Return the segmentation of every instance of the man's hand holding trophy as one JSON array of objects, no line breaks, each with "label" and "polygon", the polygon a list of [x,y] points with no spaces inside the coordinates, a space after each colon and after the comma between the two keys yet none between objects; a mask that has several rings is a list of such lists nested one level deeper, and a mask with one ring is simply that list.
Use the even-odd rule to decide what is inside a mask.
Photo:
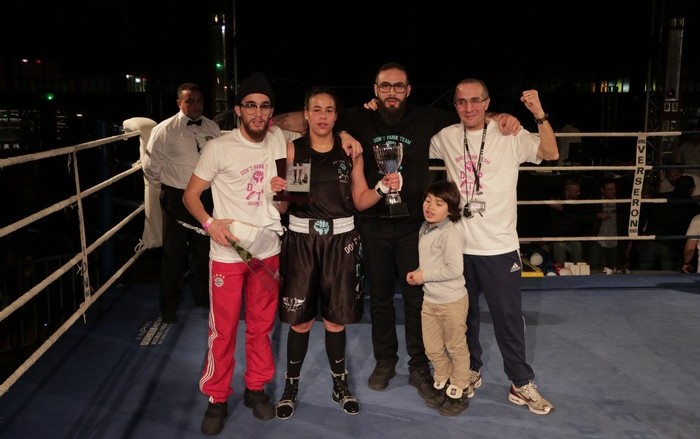
[{"label": "man's hand holding trophy", "polygon": [[[403,157],[403,144],[395,141],[387,141],[381,144],[374,145],[373,148],[376,161],[380,169],[385,175],[389,174],[398,173]],[[377,190],[382,194],[386,194],[385,204],[387,205],[388,214],[380,216],[383,218],[395,218],[408,216],[407,205],[403,202],[397,189],[391,188],[386,192],[382,186],[387,184],[380,180],[377,184]],[[402,179],[401,174],[398,174],[400,180],[399,185],[399,191],[402,184]]]}]

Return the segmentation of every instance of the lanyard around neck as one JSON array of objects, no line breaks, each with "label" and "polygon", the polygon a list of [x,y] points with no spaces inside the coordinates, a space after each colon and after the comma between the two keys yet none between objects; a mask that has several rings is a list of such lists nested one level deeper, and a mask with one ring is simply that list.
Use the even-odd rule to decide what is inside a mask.
[{"label": "lanyard around neck", "polygon": [[483,153],[485,145],[485,141],[487,130],[487,124],[485,121],[484,125],[477,165],[475,167],[470,153],[467,135],[467,130],[465,126],[464,131],[464,157],[465,179],[468,172],[467,169],[467,157],[469,158],[469,162],[475,175],[474,180],[474,189],[471,198],[473,199],[475,193],[480,193],[481,186],[480,185],[480,171],[483,159]]}]

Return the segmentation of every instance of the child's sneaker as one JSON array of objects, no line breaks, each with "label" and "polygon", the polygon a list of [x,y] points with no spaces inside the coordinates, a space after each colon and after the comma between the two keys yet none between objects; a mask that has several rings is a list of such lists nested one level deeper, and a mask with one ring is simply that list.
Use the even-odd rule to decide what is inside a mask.
[{"label": "child's sneaker", "polygon": [[468,389],[459,389],[457,386],[449,385],[446,391],[445,402],[439,407],[439,413],[444,416],[454,416],[458,415],[468,408],[469,404],[468,393]]}]

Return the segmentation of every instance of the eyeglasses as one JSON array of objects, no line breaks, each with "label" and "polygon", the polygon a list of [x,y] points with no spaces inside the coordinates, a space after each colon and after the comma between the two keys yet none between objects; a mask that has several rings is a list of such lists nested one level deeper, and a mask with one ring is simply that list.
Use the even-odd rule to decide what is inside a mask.
[{"label": "eyeglasses", "polygon": [[465,99],[459,99],[455,100],[455,103],[454,103],[456,107],[466,107],[468,103],[474,106],[478,106],[484,102],[485,101],[489,99],[489,97],[484,98],[474,97],[475,98]]},{"label": "eyeglasses", "polygon": [[388,82],[381,82],[383,83],[376,84],[380,92],[385,92],[383,93],[389,92],[392,88],[398,93],[402,93],[406,91],[407,89],[407,84],[401,82],[393,84],[392,84]]},{"label": "eyeglasses", "polygon": [[259,108],[262,115],[266,115],[270,113],[273,107],[270,103],[263,103],[259,105],[255,103],[249,102],[250,103],[241,104],[240,107],[244,109],[245,112],[249,115],[253,115],[257,113],[257,109]]}]

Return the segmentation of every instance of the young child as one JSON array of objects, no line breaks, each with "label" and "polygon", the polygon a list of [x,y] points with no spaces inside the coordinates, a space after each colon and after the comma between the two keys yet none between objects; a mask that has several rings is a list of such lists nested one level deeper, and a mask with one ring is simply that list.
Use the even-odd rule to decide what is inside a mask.
[{"label": "young child", "polygon": [[441,415],[454,417],[468,408],[469,381],[470,357],[466,339],[466,320],[468,308],[468,296],[463,273],[463,232],[456,223],[462,215],[459,208],[460,194],[454,182],[438,181],[427,187],[423,204],[424,223],[419,232],[419,268],[407,274],[406,279],[410,285],[423,285],[424,297],[421,314],[423,339],[426,353],[434,368],[434,389],[431,395],[421,395],[430,407],[438,408]]}]

